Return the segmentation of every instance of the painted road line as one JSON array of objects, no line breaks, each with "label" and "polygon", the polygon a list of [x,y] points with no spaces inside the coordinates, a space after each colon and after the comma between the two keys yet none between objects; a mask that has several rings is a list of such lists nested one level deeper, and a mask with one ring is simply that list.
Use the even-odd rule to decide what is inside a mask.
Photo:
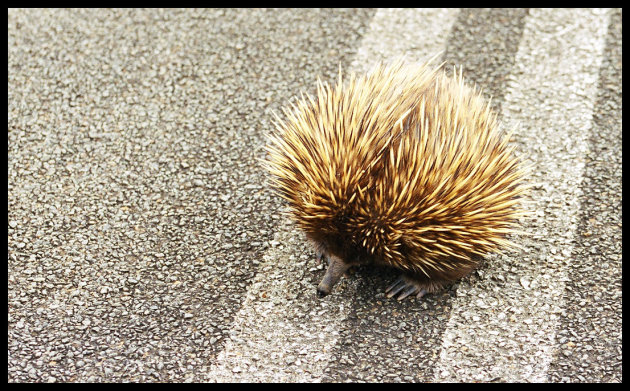
[{"label": "painted road line", "polygon": [[410,61],[423,61],[445,50],[446,44],[451,28],[459,13],[459,9],[379,9],[370,24],[370,28],[366,33],[352,63],[352,70],[359,72],[366,72],[379,61],[384,61],[402,55],[406,55]]},{"label": "painted road line", "polygon": [[[344,294],[330,295],[324,300],[317,299],[315,295],[316,271],[312,253],[306,247],[304,236],[296,231],[293,224],[283,219],[272,245],[265,255],[260,270],[249,288],[244,302],[232,325],[232,331],[210,372],[209,378],[218,381],[248,381],[257,382],[290,381],[303,382],[320,380],[336,343],[354,293],[356,289],[356,282],[349,279],[344,280],[345,287],[337,286],[336,291]],[[367,69],[379,59],[386,59],[406,53],[412,59],[423,60],[444,49],[449,30],[457,15],[457,10],[379,10],[374,17],[350,68],[359,72]]]},{"label": "painted road line", "polygon": [[[531,203],[526,207],[534,212],[534,216],[525,221],[525,230],[534,235],[521,241],[526,251],[489,259],[491,264],[506,268],[506,273],[497,280],[484,279],[478,284],[461,284],[445,333],[439,364],[435,370],[435,381],[545,381],[555,345],[555,332],[563,305],[563,293],[578,221],[580,187],[597,89],[598,74],[607,31],[608,15],[607,10],[546,9],[530,11],[508,85],[502,110],[504,129],[516,129],[515,140],[522,155],[534,163],[531,180],[541,184],[532,191]],[[505,354],[489,355],[498,345]]]}]

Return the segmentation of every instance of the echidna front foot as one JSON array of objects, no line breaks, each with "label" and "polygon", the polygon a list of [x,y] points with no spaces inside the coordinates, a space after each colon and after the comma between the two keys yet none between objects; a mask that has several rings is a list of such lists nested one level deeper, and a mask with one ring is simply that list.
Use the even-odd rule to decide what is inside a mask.
[{"label": "echidna front foot", "polygon": [[392,284],[386,289],[386,294],[389,299],[397,295],[398,295],[397,300],[401,301],[402,300],[411,295],[414,295],[418,298],[420,298],[429,292],[425,289],[425,285],[413,278],[403,274]]}]

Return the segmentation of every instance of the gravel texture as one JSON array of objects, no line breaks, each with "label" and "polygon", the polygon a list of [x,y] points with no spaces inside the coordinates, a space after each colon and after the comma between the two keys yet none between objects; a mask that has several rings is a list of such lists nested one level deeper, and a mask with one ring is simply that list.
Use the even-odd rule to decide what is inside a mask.
[{"label": "gravel texture", "polygon": [[[622,382],[621,239],[621,74],[622,10],[431,9],[427,10],[273,10],[255,9],[115,10],[9,9],[8,14],[8,382],[106,382],[315,381],[354,382],[497,381]],[[441,292],[401,302],[385,299],[383,291],[397,273],[377,268],[361,268],[337,285],[333,294],[319,301],[314,290],[324,271],[301,234],[282,215],[283,202],[271,192],[257,159],[263,157],[264,132],[271,127],[271,115],[301,90],[313,92],[317,76],[332,81],[339,67],[362,72],[377,60],[405,54],[412,60],[422,60],[440,51],[447,66],[463,65],[465,78],[480,85],[508,126],[520,121],[515,143],[534,165],[532,198],[528,205],[535,214],[524,226],[533,236],[519,239],[526,251],[491,257],[478,271]]]},{"label": "gravel texture", "polygon": [[446,68],[461,67],[465,78],[479,87],[487,98],[492,98],[492,108],[500,115],[506,87],[506,83],[511,71],[522,36],[525,23],[529,10],[525,9],[462,9],[452,27],[443,58]]},{"label": "gravel texture", "polygon": [[371,10],[40,10],[9,10],[8,180],[9,260],[8,303],[9,337],[9,381],[202,381],[231,328],[232,321],[279,220],[279,200],[269,193],[256,158],[262,157],[263,131],[270,127],[271,112],[306,85],[313,85],[317,74],[334,74],[340,58],[349,57]]},{"label": "gravel texture", "polygon": [[559,326],[554,360],[550,369],[550,381],[590,381],[621,382],[622,356],[622,245],[622,51],[622,11],[618,9],[611,12],[611,20],[608,30],[603,62],[599,72],[598,92],[593,115],[593,130],[588,139],[588,151],[585,156],[584,176],[581,185],[580,209],[576,243],[571,255],[572,265],[565,291],[566,302]]}]

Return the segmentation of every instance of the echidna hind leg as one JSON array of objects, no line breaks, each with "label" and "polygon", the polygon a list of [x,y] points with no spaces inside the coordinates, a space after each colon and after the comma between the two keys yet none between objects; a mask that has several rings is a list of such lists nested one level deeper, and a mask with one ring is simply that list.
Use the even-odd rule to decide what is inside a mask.
[{"label": "echidna hind leg", "polygon": [[392,284],[386,289],[386,294],[389,299],[397,295],[397,300],[401,301],[402,300],[411,295],[415,295],[418,299],[419,298],[430,292],[429,291],[427,285],[407,275],[403,274]]}]

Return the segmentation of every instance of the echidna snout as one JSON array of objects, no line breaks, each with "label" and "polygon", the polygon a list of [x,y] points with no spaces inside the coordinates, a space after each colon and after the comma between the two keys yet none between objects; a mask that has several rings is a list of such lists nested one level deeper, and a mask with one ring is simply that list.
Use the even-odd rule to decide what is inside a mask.
[{"label": "echidna snout", "polygon": [[348,269],[351,265],[346,263],[339,258],[334,256],[329,256],[329,264],[326,272],[322,280],[317,288],[317,293],[318,297],[322,298],[329,294],[334,286],[344,274]]}]

